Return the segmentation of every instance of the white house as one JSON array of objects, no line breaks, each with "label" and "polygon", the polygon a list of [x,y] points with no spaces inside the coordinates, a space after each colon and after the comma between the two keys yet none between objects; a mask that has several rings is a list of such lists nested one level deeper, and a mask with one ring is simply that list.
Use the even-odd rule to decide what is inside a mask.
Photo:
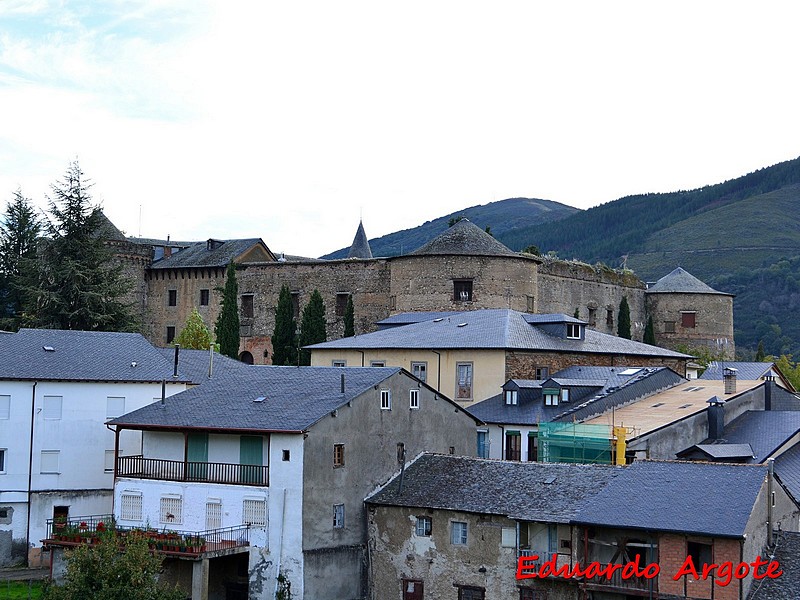
[{"label": "white house", "polygon": [[[0,335],[0,566],[26,559],[34,565],[41,560],[41,541],[46,535],[46,521],[51,518],[109,513],[112,505],[115,436],[104,424],[107,420],[161,399],[163,380],[165,394],[170,395],[186,389],[187,379],[173,376],[172,365],[140,334],[24,329],[17,333]],[[127,432],[119,440],[119,453],[123,456],[141,453],[141,433]]]}]

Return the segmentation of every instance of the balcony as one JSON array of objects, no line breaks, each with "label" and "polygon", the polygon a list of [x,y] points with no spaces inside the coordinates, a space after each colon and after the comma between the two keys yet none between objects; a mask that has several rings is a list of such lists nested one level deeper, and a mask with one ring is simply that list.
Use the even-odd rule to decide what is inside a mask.
[{"label": "balcony", "polygon": [[199,482],[236,485],[269,486],[269,466],[222,463],[179,461],[150,458],[146,458],[141,455],[117,456],[115,476],[157,480],[188,482]]},{"label": "balcony", "polygon": [[121,547],[125,544],[125,539],[131,537],[146,539],[151,551],[167,556],[191,559],[210,557],[230,553],[250,545],[250,525],[245,525],[194,532],[120,527],[115,524],[113,515],[95,515],[63,519],[48,519],[46,539],[42,540],[44,546],[73,547],[83,545],[96,545],[106,536],[115,535]]},{"label": "balcony", "polygon": [[[626,579],[622,577],[622,569],[616,569],[608,579],[605,575],[584,579],[587,589],[601,591],[623,591],[629,595],[640,595],[645,596],[658,591],[658,576],[651,579],[633,576]],[[606,563],[600,563],[599,565],[601,572],[610,565]],[[645,567],[640,562],[640,568]]]}]

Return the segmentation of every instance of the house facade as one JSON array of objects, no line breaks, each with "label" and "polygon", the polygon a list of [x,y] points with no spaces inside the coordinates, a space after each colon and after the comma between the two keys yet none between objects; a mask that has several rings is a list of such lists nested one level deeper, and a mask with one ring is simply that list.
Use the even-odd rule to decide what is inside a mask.
[{"label": "house facade", "polygon": [[121,456],[141,453],[141,433],[128,432],[115,443],[114,435],[104,426],[106,420],[160,400],[161,394],[170,395],[186,389],[188,380],[174,376],[173,368],[150,343],[138,334],[23,329],[19,333],[0,335],[0,565],[27,560],[30,565],[40,564],[47,519],[111,512],[115,448]]},{"label": "house facade", "polygon": [[114,514],[119,527],[177,531],[186,538],[199,536],[207,543],[199,552],[173,553],[167,577],[191,588],[193,599],[226,598],[224,589],[245,583],[249,599],[272,599],[279,583],[291,586],[292,597],[320,600],[364,597],[368,578],[364,497],[381,485],[413,457],[424,451],[474,455],[475,420],[455,403],[398,368],[255,367],[248,377],[222,378],[109,422],[119,439],[131,432],[143,433],[142,455],[117,457]]}]

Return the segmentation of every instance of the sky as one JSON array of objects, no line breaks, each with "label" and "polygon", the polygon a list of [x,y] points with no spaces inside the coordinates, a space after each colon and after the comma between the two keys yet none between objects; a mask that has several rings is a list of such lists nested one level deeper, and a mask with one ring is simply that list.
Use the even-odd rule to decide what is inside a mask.
[{"label": "sky", "polygon": [[75,158],[93,184],[92,197],[126,235],[187,240],[261,237],[274,252],[315,257],[350,245],[360,218],[370,239],[408,228],[464,208],[512,197],[542,198],[584,209],[631,194],[691,189],[727,180],[800,155],[800,79],[798,73],[800,3],[775,1],[572,2],[437,0],[393,2],[370,1],[115,0],[0,0],[0,201],[7,202],[17,189],[44,210],[52,189]]}]

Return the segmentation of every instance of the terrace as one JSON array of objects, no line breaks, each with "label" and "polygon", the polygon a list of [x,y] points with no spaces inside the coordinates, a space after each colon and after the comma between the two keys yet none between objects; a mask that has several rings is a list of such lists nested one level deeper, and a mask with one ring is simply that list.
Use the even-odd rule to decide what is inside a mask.
[{"label": "terrace", "polygon": [[269,466],[227,463],[182,461],[151,458],[146,458],[141,455],[117,456],[115,476],[168,481],[213,483],[238,485],[269,486]]}]

